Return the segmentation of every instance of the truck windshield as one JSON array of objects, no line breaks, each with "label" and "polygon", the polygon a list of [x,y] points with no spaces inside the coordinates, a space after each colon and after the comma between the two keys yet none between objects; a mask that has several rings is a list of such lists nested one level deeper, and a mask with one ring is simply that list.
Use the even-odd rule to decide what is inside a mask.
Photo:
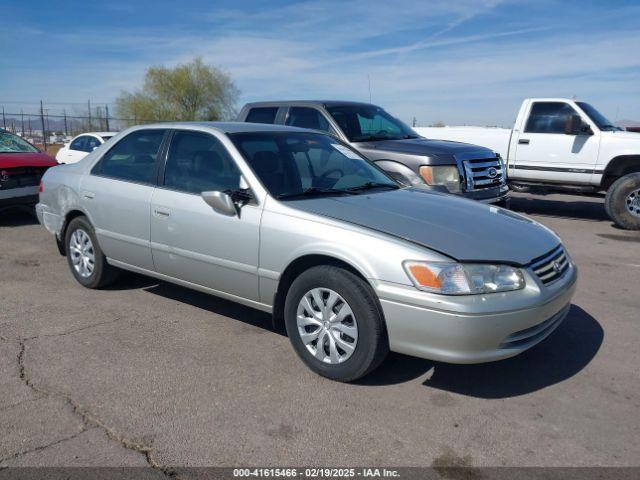
[{"label": "truck windshield", "polygon": [[340,106],[327,107],[327,110],[351,142],[356,142],[382,140],[394,140],[414,138],[420,137],[409,127],[399,120],[393,117],[381,108],[373,105],[344,105]]},{"label": "truck windshield", "polygon": [[400,187],[381,170],[362,157],[358,153],[327,135],[311,133],[283,132],[253,132],[229,134],[229,136],[262,183],[272,196],[281,199],[317,195],[352,195],[367,191],[396,189]]},{"label": "truck windshield", "polygon": [[575,102],[589,117],[597,126],[601,130],[609,131],[618,130],[623,130],[616,126],[609,120],[591,105],[587,103],[583,102]]},{"label": "truck windshield", "polygon": [[34,153],[38,152],[37,148],[32,145],[18,136],[7,132],[0,132],[0,153],[22,153],[26,152],[30,153]]}]

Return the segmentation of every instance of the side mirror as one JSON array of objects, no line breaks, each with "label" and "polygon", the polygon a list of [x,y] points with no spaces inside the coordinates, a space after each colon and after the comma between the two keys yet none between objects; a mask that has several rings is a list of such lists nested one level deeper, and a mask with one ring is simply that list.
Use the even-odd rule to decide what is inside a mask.
[{"label": "side mirror", "polygon": [[234,216],[238,213],[235,205],[230,195],[226,193],[218,191],[206,191],[201,193],[202,199],[218,213],[228,216]]}]

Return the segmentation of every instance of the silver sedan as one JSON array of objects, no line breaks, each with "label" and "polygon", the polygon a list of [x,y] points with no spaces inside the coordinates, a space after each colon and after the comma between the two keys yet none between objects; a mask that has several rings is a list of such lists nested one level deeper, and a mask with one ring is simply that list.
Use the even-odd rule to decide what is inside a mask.
[{"label": "silver sedan", "polygon": [[353,381],[378,367],[389,350],[426,358],[457,363],[487,362],[513,356],[540,342],[560,324],[568,311],[578,272],[556,234],[525,217],[503,209],[428,190],[402,187],[353,149],[330,136],[302,129],[247,123],[169,123],[129,128],[76,164],[54,167],[44,175],[37,212],[41,223],[56,236],[60,252],[67,257],[72,275],[87,288],[100,288],[116,280],[119,270],[130,270],[229,299],[273,314],[276,320],[283,320],[293,347],[302,360],[317,373],[340,381]]}]

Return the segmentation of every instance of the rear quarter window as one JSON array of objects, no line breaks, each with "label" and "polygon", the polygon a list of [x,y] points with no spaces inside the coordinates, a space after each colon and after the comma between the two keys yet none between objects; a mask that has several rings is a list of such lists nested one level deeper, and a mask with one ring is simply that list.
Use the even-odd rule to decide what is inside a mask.
[{"label": "rear quarter window", "polygon": [[251,123],[258,123],[271,124],[275,123],[276,116],[278,111],[278,107],[257,107],[250,109],[245,121]]}]

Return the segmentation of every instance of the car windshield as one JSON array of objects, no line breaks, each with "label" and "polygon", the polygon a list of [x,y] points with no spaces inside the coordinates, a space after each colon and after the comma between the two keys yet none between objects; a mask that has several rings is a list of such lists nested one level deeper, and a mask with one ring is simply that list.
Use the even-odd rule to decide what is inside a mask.
[{"label": "car windshield", "polygon": [[252,132],[229,134],[231,139],[270,194],[279,199],[294,198],[304,196],[353,195],[365,192],[380,191],[399,188],[398,184],[381,170],[356,152],[328,135],[312,133],[292,132]]},{"label": "car windshield", "polygon": [[601,130],[609,131],[616,130],[623,130],[616,126],[596,109],[591,105],[587,103],[583,102],[576,102],[578,106],[582,109],[597,126]]},{"label": "car windshield", "polygon": [[35,147],[23,139],[16,135],[6,132],[0,132],[0,153],[36,153],[39,151]]},{"label": "car windshield", "polygon": [[343,105],[328,107],[327,110],[351,142],[356,142],[380,140],[393,140],[413,138],[420,138],[408,125],[393,117],[380,107],[369,105]]}]

